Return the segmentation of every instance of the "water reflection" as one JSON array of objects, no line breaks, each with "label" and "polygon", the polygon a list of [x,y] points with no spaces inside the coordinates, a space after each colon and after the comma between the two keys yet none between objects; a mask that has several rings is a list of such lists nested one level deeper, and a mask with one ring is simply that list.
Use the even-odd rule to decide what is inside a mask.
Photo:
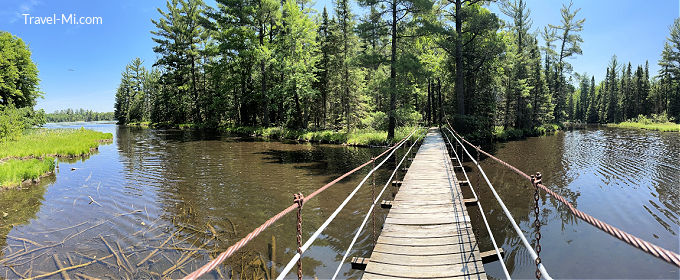
[{"label": "water reflection", "polygon": [[[292,194],[298,192],[307,194],[382,151],[378,149],[258,141],[232,138],[214,132],[123,128],[108,124],[83,124],[88,128],[114,133],[114,144],[101,146],[98,153],[83,161],[61,162],[59,174],[34,187],[0,193],[0,214],[9,213],[0,223],[0,237],[2,259],[26,251],[11,269],[6,262],[0,263],[0,277],[13,278],[38,275],[58,269],[56,258],[65,266],[93,262],[84,268],[68,271],[68,276],[114,278],[178,278],[206,263],[267,219],[292,203]],[[527,172],[542,171],[546,185],[563,195],[581,210],[663,247],[678,250],[679,211],[677,186],[680,181],[680,135],[612,129],[561,132],[556,135],[500,144],[494,154]],[[552,276],[559,278],[675,278],[678,270],[607,235],[576,219],[553,198],[541,195],[542,257]],[[273,279],[295,253],[295,215],[287,215],[207,276],[213,278]],[[306,253],[303,259],[303,271],[306,278],[326,278],[333,273],[367,210],[371,199],[370,181]],[[521,242],[472,165],[466,162],[466,168],[481,200],[495,236],[507,253],[506,262],[514,278],[532,278],[534,266]],[[529,183],[489,160],[483,160],[482,165],[526,235],[531,233],[533,190]],[[303,239],[307,239],[335,209],[368,171],[363,170],[337,184],[306,204],[303,210]],[[492,248],[477,209],[469,209],[481,251]],[[372,248],[370,222],[350,256],[369,256]],[[396,163],[391,159],[376,176],[377,187],[382,187]],[[340,275],[346,278],[358,278],[362,274],[345,263]],[[491,277],[501,277],[499,264],[490,263],[485,268]],[[377,209],[378,230],[387,212]],[[24,242],[13,237],[27,239],[47,248]],[[61,278],[63,274],[54,274],[49,278]],[[390,189],[383,199],[389,199]]]},{"label": "water reflection", "polygon": [[[573,203],[575,207],[622,229],[665,248],[677,251],[679,247],[677,232],[679,211],[678,186],[680,179],[680,135],[676,133],[663,133],[603,128],[560,132],[555,135],[499,144],[495,155],[527,173],[542,172],[544,184]],[[542,246],[542,260],[554,278],[677,278],[678,269],[619,241],[571,215],[566,208],[553,198],[543,194],[541,198]],[[470,176],[481,199],[494,234],[508,253],[506,263],[514,278],[532,278],[535,267],[528,254],[511,228],[484,182],[473,172]],[[533,240],[533,189],[528,182],[487,158],[481,162],[485,171],[529,240]],[[502,277],[499,264],[489,264],[487,270],[491,277]],[[488,237],[482,237],[480,246],[483,251],[492,248]],[[483,236],[487,236],[481,223],[475,230]]]}]

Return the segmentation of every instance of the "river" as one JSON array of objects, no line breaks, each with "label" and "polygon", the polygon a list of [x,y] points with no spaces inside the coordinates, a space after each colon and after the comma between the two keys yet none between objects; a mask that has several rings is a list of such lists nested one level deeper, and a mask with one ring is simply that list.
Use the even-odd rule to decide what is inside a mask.
[{"label": "river", "polygon": [[[60,160],[58,173],[35,186],[0,192],[0,277],[11,278],[34,276],[74,265],[87,266],[49,277],[150,278],[179,278],[204,264],[270,217],[291,204],[295,192],[307,194],[381,152],[382,148],[365,148],[325,145],[270,142],[230,137],[210,132],[127,128],[101,123],[49,124],[48,127],[83,127],[115,134],[113,143],[100,146],[98,152],[86,158],[74,160]],[[527,172],[540,171],[547,186],[566,196],[579,209],[660,246],[678,252],[680,160],[680,134],[603,128],[561,132],[554,135],[500,144],[496,147],[495,155]],[[678,269],[617,240],[569,214],[552,199],[541,195],[542,259],[552,276],[558,278],[678,278]],[[208,276],[212,278],[228,277],[230,271],[244,278],[265,278],[278,273],[295,252],[295,214],[290,214],[280,220]],[[367,210],[372,194],[368,183],[303,256],[304,277],[325,279],[332,275]],[[486,186],[480,183],[478,173],[471,169],[470,178],[481,199],[497,240],[507,252],[506,263],[514,278],[533,278],[534,266]],[[533,190],[529,184],[487,159],[482,161],[485,171],[530,240],[533,200]],[[307,239],[369,171],[363,169],[311,200],[303,209],[303,239]],[[492,249],[481,223],[478,210],[469,209],[482,251]],[[368,256],[372,247],[370,223],[350,255]],[[345,263],[340,275],[344,278],[358,278],[362,274]],[[502,277],[498,262],[485,265],[490,277]],[[384,167],[375,178],[379,186],[385,183],[389,174]],[[384,219],[387,210],[378,209],[377,221]],[[92,260],[108,256],[103,262]]]}]

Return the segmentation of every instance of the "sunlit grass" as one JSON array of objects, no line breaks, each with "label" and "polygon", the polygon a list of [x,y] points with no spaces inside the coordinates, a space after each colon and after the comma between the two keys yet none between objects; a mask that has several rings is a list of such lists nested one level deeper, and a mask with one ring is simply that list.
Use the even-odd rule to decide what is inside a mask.
[{"label": "sunlit grass", "polygon": [[666,132],[680,132],[680,124],[670,122],[664,123],[647,123],[647,124],[639,122],[635,122],[625,121],[627,122],[622,122],[618,124],[607,124],[611,127],[626,128],[630,128],[639,129],[652,130]]},{"label": "sunlit grass", "polygon": [[54,158],[49,157],[42,159],[30,159],[24,160],[12,159],[5,161],[7,162],[0,163],[0,187],[6,187],[19,185],[22,181],[32,179],[37,179],[45,173],[53,171],[55,167],[55,163]]},{"label": "sunlit grass", "polygon": [[9,158],[15,158],[34,157],[39,158],[47,156],[78,156],[90,153],[91,149],[98,147],[102,140],[112,140],[112,134],[99,132],[82,128],[78,129],[36,129],[28,130],[16,140],[12,141],[7,141],[0,143],[0,159]]},{"label": "sunlit grass", "polygon": [[271,127],[267,128],[251,127],[234,127],[232,128],[224,128],[227,132],[239,135],[245,135],[273,140],[292,140],[322,143],[343,144],[359,146],[378,146],[391,144],[400,140],[411,132],[416,127],[401,127],[396,129],[394,139],[387,141],[387,132],[371,129],[356,129],[348,133],[344,130],[340,131],[329,130],[307,131],[294,130],[281,127]]},{"label": "sunlit grass", "polygon": [[653,114],[650,116],[639,115],[639,116],[617,124],[606,124],[611,127],[626,128],[631,128],[638,129],[653,130],[665,132],[680,132],[680,124],[675,123],[671,122],[674,121],[665,114]]}]

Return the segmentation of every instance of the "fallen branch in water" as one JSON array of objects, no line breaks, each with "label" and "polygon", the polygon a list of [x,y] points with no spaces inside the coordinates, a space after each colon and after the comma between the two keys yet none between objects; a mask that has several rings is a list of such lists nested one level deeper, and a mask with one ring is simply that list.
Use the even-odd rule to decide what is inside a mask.
[{"label": "fallen branch in water", "polygon": [[[137,266],[140,266],[149,259],[156,253],[160,250],[159,249],[155,249],[148,255],[138,263],[137,262]],[[184,228],[180,228],[172,234],[164,241],[163,241],[159,247],[162,247],[169,241],[178,233]]]},{"label": "fallen branch in water", "polygon": [[94,203],[101,207],[103,207],[101,204],[96,201],[90,196],[88,194],[88,199],[89,197],[90,201],[88,204],[90,204]]}]

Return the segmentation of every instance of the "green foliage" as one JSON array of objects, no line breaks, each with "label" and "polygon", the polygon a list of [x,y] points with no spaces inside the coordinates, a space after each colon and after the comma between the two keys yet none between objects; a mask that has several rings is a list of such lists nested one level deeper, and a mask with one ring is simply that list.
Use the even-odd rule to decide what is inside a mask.
[{"label": "green foliage", "polygon": [[356,129],[351,132],[327,130],[313,131],[296,130],[283,127],[271,127],[267,128],[257,127],[237,127],[225,128],[224,131],[231,134],[243,136],[258,137],[271,140],[292,140],[325,143],[342,144],[360,146],[368,146],[387,145],[399,140],[406,136],[414,130],[417,126],[406,126],[396,129],[394,139],[387,139],[387,131],[381,131],[370,128],[362,129]]},{"label": "green foliage", "polygon": [[55,167],[55,160],[51,156],[43,159],[31,159],[25,160],[11,159],[4,162],[0,163],[0,188],[5,187],[10,187],[18,185],[24,180],[37,179],[47,172],[52,172]]},{"label": "green foliage", "polygon": [[658,115],[653,113],[650,118],[641,114],[637,117],[617,124],[607,124],[612,127],[627,128],[633,128],[640,129],[661,131],[666,132],[680,132],[680,124],[672,123],[673,119],[664,114]]},{"label": "green foliage", "polygon": [[44,110],[35,111],[30,107],[16,108],[12,105],[6,107],[0,106],[0,142],[15,140],[19,137],[24,130],[36,126],[40,126],[44,124],[46,120]]},{"label": "green foliage", "polygon": [[88,122],[93,121],[111,121],[115,120],[114,116],[114,112],[95,112],[90,110],[80,109],[76,110],[70,109],[66,109],[64,110],[58,110],[52,113],[49,113],[45,115],[47,122],[69,122],[84,121]]},{"label": "green foliage", "polygon": [[9,158],[37,157],[54,156],[78,156],[91,153],[91,149],[97,148],[102,140],[112,140],[112,134],[99,132],[82,128],[78,129],[33,129],[25,131],[23,135],[12,141],[7,141],[0,143],[0,159]]},{"label": "green foliage", "polygon": [[[113,118],[117,119],[119,124],[125,124],[135,122],[149,121],[151,117],[153,108],[151,102],[155,101],[160,103],[160,100],[152,100],[159,88],[159,72],[155,69],[149,71],[142,65],[143,61],[139,58],[135,58],[126,66],[121,78],[121,81],[116,91]],[[83,113],[88,114],[89,112]]]},{"label": "green foliage", "polygon": [[19,38],[5,31],[0,31],[0,106],[8,106],[12,104],[18,108],[29,107],[33,107],[36,103],[37,98],[42,97],[42,93],[38,89],[39,80],[37,67],[33,62],[31,58],[31,53],[27,45]]}]

